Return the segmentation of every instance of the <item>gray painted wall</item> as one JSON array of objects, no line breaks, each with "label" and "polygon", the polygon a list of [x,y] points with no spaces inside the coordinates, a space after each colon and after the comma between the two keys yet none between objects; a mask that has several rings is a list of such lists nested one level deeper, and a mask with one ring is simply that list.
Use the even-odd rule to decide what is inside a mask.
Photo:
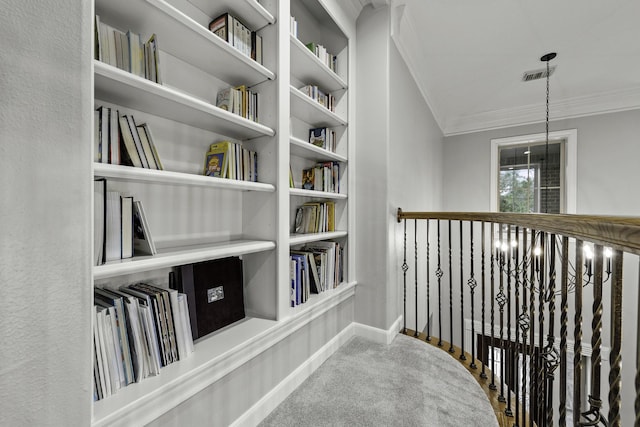
[{"label": "gray painted wall", "polygon": [[0,281],[3,285],[0,306],[0,426],[36,425],[40,426],[89,425],[92,376],[90,324],[91,278],[90,274],[91,256],[90,240],[91,220],[91,156],[90,152],[92,109],[91,46],[91,2],[60,0],[52,7],[24,1],[3,1],[0,19],[0,92],[2,100],[0,104],[0,177]]},{"label": "gray painted wall", "polygon": [[400,54],[390,37],[390,13],[387,7],[376,8],[366,7],[359,18],[357,25],[357,88],[358,98],[356,104],[358,144],[357,149],[357,230],[359,255],[357,262],[358,285],[356,308],[356,321],[386,330],[402,312],[398,283],[402,240],[402,231],[396,220],[398,206],[408,210],[440,210],[442,198],[442,134]]}]

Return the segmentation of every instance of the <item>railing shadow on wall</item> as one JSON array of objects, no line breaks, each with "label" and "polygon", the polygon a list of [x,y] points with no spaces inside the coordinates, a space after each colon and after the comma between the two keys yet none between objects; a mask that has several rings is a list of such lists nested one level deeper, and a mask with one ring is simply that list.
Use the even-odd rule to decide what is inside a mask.
[{"label": "railing shadow on wall", "polygon": [[404,331],[458,355],[459,360],[484,380],[500,402],[504,402],[504,414],[516,426],[621,426],[640,425],[640,334],[638,262],[640,251],[640,218],[628,217],[572,215],[443,212],[404,212],[398,208],[397,217],[403,240],[398,268],[403,304]]}]

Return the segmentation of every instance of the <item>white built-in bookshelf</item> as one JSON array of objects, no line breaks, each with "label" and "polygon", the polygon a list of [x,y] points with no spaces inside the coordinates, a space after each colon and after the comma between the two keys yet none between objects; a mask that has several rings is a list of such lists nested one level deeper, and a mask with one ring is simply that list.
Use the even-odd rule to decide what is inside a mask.
[{"label": "white built-in bookshelf", "polygon": [[[108,189],[121,192],[143,202],[150,229],[159,251],[154,255],[139,255],[93,267],[93,286],[113,287],[144,280],[168,288],[168,272],[180,265],[233,256],[242,257],[246,319],[196,340],[192,356],[163,367],[160,374],[122,388],[116,393],[93,403],[92,426],[145,424],[199,392],[241,365],[248,355],[269,347],[270,340],[284,336],[305,313],[320,313],[352,296],[355,283],[353,223],[354,213],[353,189],[348,186],[354,170],[348,164],[354,149],[352,100],[348,90],[351,42],[321,0],[94,0],[95,13],[101,21],[124,32],[131,29],[144,41],[155,33],[160,53],[161,85],[95,59],[93,63],[95,108],[105,105],[150,126],[164,171],[93,162],[93,177],[106,179]],[[302,307],[290,308],[289,250],[318,241],[338,241],[344,248],[344,282],[337,288],[311,297]],[[224,140],[236,142],[258,154],[258,182],[203,176],[205,154],[211,143]],[[209,22],[227,11],[263,37],[263,64],[254,61],[208,30]],[[292,235],[296,208],[307,201],[329,201],[336,204],[336,232]],[[260,117],[256,122],[216,107],[216,94],[225,87],[244,85],[259,93]],[[340,163],[340,192],[332,192],[301,189],[302,170],[320,162]],[[328,127],[336,131],[336,152],[309,144],[309,128]],[[298,90],[311,83],[336,96],[334,113]],[[309,42],[320,43],[337,56],[337,71],[332,71],[304,45]],[[298,37],[289,34],[289,15],[298,20]],[[289,170],[293,172],[295,188],[289,188]]]}]

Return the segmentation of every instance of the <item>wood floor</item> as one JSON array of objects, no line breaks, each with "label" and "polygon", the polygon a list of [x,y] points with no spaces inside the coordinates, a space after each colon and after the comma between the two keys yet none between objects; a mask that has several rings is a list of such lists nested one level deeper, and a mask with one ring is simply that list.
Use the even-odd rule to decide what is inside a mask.
[{"label": "wood floor", "polygon": [[[486,378],[481,378],[481,362],[476,359],[475,363],[478,367],[474,369],[470,366],[472,358],[471,354],[465,352],[466,360],[461,360],[460,356],[462,352],[460,348],[453,346],[452,352],[448,351],[451,347],[450,343],[441,340],[441,346],[438,346],[438,338],[432,337],[430,341],[426,341],[426,334],[420,333],[415,337],[415,330],[407,329],[405,335],[416,338],[449,354],[472,374],[487,396],[493,408],[500,427],[512,427],[515,425],[522,427],[529,426],[528,416],[525,413],[525,419],[523,424],[521,414],[517,425],[515,417],[506,415],[507,403],[499,401],[500,391],[500,384],[496,381],[494,381],[498,389],[493,391],[490,387],[491,381],[491,371],[485,367]],[[512,396],[511,409],[515,412],[515,397]]]}]

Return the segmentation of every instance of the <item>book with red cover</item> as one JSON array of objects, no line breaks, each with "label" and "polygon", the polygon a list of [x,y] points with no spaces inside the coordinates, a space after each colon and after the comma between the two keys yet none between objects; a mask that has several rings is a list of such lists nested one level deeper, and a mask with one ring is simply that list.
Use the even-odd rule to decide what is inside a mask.
[{"label": "book with red cover", "polygon": [[242,260],[236,256],[180,266],[175,268],[175,280],[170,286],[187,295],[187,299],[193,339],[197,339],[244,318],[245,316],[243,293],[243,275]]}]

